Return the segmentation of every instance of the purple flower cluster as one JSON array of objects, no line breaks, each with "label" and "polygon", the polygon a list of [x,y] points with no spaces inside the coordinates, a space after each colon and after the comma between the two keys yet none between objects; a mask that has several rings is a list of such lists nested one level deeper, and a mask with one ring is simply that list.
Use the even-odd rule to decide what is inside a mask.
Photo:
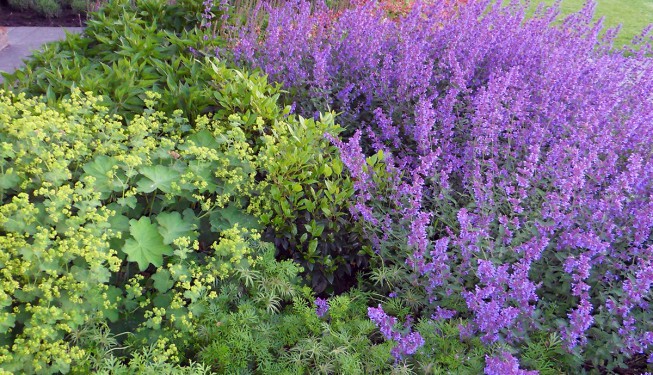
[{"label": "purple flower cluster", "polygon": [[315,301],[316,309],[316,315],[321,318],[325,316],[327,313],[329,309],[329,304],[327,300],[318,297]]},{"label": "purple flower cluster", "polygon": [[[418,332],[412,332],[409,326],[402,331],[408,330],[408,332],[401,332],[396,330],[397,322],[397,318],[387,315],[380,304],[377,308],[371,307],[368,308],[368,316],[377,326],[386,340],[391,340],[396,342],[398,344],[390,351],[396,360],[400,360],[406,356],[414,354],[420,347],[424,345],[424,340]],[[408,321],[406,325],[410,326]]]},{"label": "purple flower cluster", "polygon": [[499,356],[486,356],[486,366],[483,372],[487,375],[537,375],[538,371],[531,371],[521,370],[517,359],[508,352],[504,351]]},{"label": "purple flower cluster", "polygon": [[[456,315],[439,303],[448,298],[461,297],[471,315],[471,329],[487,341],[518,342],[539,326],[560,330],[569,349],[592,344],[591,327],[616,335],[625,354],[650,352],[653,345],[653,321],[649,306],[653,276],[653,70],[651,37],[643,34],[634,45],[618,50],[611,46],[614,29],[601,36],[601,22],[593,22],[593,2],[557,26],[558,7],[542,8],[528,19],[524,7],[486,0],[479,0],[451,12],[443,3],[417,4],[409,15],[391,21],[372,4],[346,9],[337,18],[323,17],[327,10],[296,0],[268,10],[268,28],[262,31],[253,23],[242,29],[234,53],[240,60],[262,69],[293,92],[298,114],[311,115],[317,110],[334,109],[343,113],[339,118],[352,137],[346,142],[333,139],[356,183],[356,199],[351,212],[368,223],[370,239],[378,249],[388,245],[389,231],[404,238],[404,246],[394,246],[395,264],[405,265],[413,275],[410,287],[420,286],[428,296],[433,316],[443,320]],[[392,340],[392,319],[378,309],[370,309],[370,316]],[[382,150],[386,181],[371,171],[366,158]],[[546,321],[541,309],[565,301],[554,317]],[[511,366],[511,357],[503,356],[499,361]]]}]

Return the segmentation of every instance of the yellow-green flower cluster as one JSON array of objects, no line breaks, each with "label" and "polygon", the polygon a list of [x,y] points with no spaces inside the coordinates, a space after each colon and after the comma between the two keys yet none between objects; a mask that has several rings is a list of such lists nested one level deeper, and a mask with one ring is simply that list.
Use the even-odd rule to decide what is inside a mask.
[{"label": "yellow-green flower cluster", "polygon": [[[155,110],[159,94],[148,93],[144,113],[125,121],[100,105],[101,99],[73,88],[69,99],[47,106],[42,100],[0,91],[0,277],[0,369],[18,373],[53,373],[92,368],[92,358],[108,358],[118,343],[113,337],[129,333],[127,343],[150,347],[156,361],[182,361],[177,345],[189,343],[199,316],[217,296],[222,283],[233,275],[237,268],[253,266],[257,257],[247,241],[258,240],[258,217],[270,209],[266,181],[261,182],[261,147],[265,142],[251,135],[267,133],[266,123],[277,114],[275,102],[260,93],[251,97],[264,112],[233,106],[233,113],[198,118],[192,128],[179,110],[169,117]],[[118,319],[133,320],[122,333],[109,330],[102,344],[92,345],[94,327],[107,327]],[[236,83],[254,90],[248,78],[233,71],[224,71]]]},{"label": "yellow-green flower cluster", "polygon": [[120,261],[109,243],[117,234],[108,229],[112,212],[101,204],[98,193],[92,187],[92,181],[72,181],[73,172],[79,162],[92,156],[91,147],[103,144],[91,134],[99,129],[116,126],[112,119],[101,119],[87,112],[97,104],[96,99],[81,96],[80,92],[73,92],[72,100],[62,103],[60,110],[49,109],[36,100],[18,96],[0,96],[0,138],[2,153],[0,168],[2,180],[0,214],[0,342],[0,368],[19,373],[68,372],[72,363],[85,357],[84,350],[69,343],[66,336],[90,320],[101,318],[111,304],[105,292],[111,273],[118,271]]}]

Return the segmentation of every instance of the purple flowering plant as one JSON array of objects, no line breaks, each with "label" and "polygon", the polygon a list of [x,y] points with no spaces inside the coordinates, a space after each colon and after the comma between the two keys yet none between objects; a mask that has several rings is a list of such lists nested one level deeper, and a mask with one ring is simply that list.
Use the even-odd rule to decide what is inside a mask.
[{"label": "purple flowering plant", "polygon": [[327,313],[329,309],[329,304],[327,300],[322,298],[317,297],[315,301],[316,309],[316,315],[321,318],[325,316]]},{"label": "purple flowering plant", "polygon": [[[288,89],[287,101],[294,104],[298,113],[311,116],[315,111],[337,110],[348,140],[332,139],[355,183],[356,194],[350,212],[367,224],[367,237],[379,255],[372,277],[386,281],[384,293],[394,292],[412,306],[416,315],[434,320],[471,319],[467,334],[479,336],[485,344],[500,343],[517,348],[536,332],[558,332],[568,351],[595,366],[611,369],[630,356],[651,354],[653,347],[653,322],[649,306],[653,281],[653,80],[652,41],[647,29],[630,45],[618,50],[611,43],[618,30],[602,31],[601,21],[593,22],[594,1],[556,25],[560,7],[542,8],[527,19],[526,6],[515,0],[505,7],[490,0],[480,0],[450,12],[443,3],[417,4],[409,14],[391,21],[371,3],[345,10],[336,18],[322,17],[323,8],[298,1],[267,9],[267,29],[254,22],[241,28],[233,52],[237,60],[261,69]],[[391,318],[373,307],[369,315],[389,340],[400,341],[390,328]],[[488,369],[517,365],[512,354],[488,358]],[[408,354],[419,340],[415,337],[396,355]]]},{"label": "purple flowering plant", "polygon": [[529,371],[520,369],[518,360],[513,355],[505,351],[496,356],[488,356],[486,359],[486,366],[484,370],[486,375],[537,375],[538,371]]},{"label": "purple flowering plant", "polygon": [[387,315],[380,304],[377,308],[372,307],[368,308],[368,316],[377,326],[385,339],[389,341],[394,341],[396,345],[391,352],[396,361],[400,360],[407,356],[414,354],[418,349],[424,345],[424,340],[419,332],[413,332],[409,327],[406,329],[397,329],[398,322],[397,318]]}]

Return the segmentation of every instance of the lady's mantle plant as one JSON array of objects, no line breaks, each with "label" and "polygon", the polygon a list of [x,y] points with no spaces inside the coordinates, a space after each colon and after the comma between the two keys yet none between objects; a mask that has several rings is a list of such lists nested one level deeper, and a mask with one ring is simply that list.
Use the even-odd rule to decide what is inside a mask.
[{"label": "lady's mantle plant", "polygon": [[[210,121],[206,118],[198,119],[198,128],[193,129],[178,115],[171,120],[150,109],[126,125],[116,116],[109,116],[107,108],[97,104],[99,99],[74,90],[70,99],[53,108],[25,96],[1,95],[0,140],[2,145],[0,227],[2,275],[2,324],[0,365],[9,371],[35,373],[68,372],[72,366],[78,370],[96,360],[119,343],[82,345],[88,341],[87,333],[97,326],[114,325],[113,335],[131,334],[122,342],[133,347],[152,345],[160,349],[159,357],[174,362],[179,362],[184,354],[177,349],[186,343],[180,332],[192,332],[195,317],[201,315],[202,306],[217,295],[212,286],[252,255],[244,239],[255,236],[256,221],[250,218],[245,209],[255,209],[239,199],[253,190],[256,169],[253,155],[234,116],[230,121]],[[198,228],[208,228],[200,234]]]}]

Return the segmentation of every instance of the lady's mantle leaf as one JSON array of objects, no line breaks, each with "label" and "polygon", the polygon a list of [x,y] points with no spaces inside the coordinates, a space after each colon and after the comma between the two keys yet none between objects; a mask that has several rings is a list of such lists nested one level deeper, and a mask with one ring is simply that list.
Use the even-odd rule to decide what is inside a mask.
[{"label": "lady's mantle leaf", "polygon": [[235,224],[239,224],[239,228],[248,228],[257,230],[262,228],[256,217],[252,215],[245,213],[243,209],[238,208],[237,205],[231,202],[228,207],[214,211],[210,215],[210,222],[213,230],[222,231],[232,228]]},{"label": "lady's mantle leaf", "polygon": [[148,193],[150,193],[157,189],[158,189],[165,193],[172,193],[172,188],[171,186],[172,182],[180,180],[180,173],[171,168],[161,165],[143,167],[140,171],[144,178],[138,181],[138,191]]},{"label": "lady's mantle leaf", "polygon": [[123,190],[124,185],[114,174],[114,168],[118,163],[115,159],[104,155],[100,155],[90,162],[83,166],[85,174],[95,178],[95,184],[94,184],[96,191],[102,192],[102,197],[104,198],[108,197],[111,192]]},{"label": "lady's mantle leaf", "polygon": [[[163,238],[163,244],[170,244],[177,238],[186,236],[192,239],[194,236],[193,231],[194,227],[193,222],[194,216],[190,210],[190,214],[186,213],[186,217],[184,220],[179,212],[164,212],[157,215],[156,220],[159,225],[159,231]],[[192,218],[188,216],[192,214]]]},{"label": "lady's mantle leaf", "polygon": [[164,293],[174,286],[174,282],[171,277],[171,275],[169,271],[165,269],[159,269],[151,278],[154,282],[154,286],[159,292]]},{"label": "lady's mantle leaf", "polygon": [[143,271],[151,264],[160,267],[163,263],[163,255],[173,255],[173,249],[169,246],[164,244],[163,238],[159,233],[156,225],[152,224],[148,217],[143,217],[137,221],[133,219],[130,222],[130,232],[133,238],[127,239],[122,251],[128,255],[128,261],[137,262],[141,271]]}]

